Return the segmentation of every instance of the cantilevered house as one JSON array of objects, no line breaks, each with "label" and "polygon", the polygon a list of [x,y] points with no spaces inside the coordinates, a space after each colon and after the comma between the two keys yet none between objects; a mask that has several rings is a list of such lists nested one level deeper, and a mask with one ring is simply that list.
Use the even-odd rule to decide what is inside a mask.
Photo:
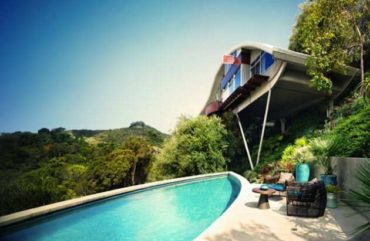
[{"label": "cantilevered house", "polygon": [[320,92],[310,87],[310,77],[307,75],[305,63],[307,55],[289,50],[274,47],[270,45],[257,43],[244,43],[232,49],[228,55],[227,64],[222,63],[219,68],[215,76],[210,94],[202,113],[208,115],[216,114],[231,110],[238,116],[239,124],[250,163],[253,169],[253,163],[250,156],[247,143],[243,131],[243,125],[247,124],[249,120],[259,118],[261,121],[261,134],[260,143],[257,160],[258,164],[266,125],[280,125],[282,133],[285,131],[285,122],[286,118],[299,111],[325,100],[331,103],[345,90],[352,80],[356,78],[358,71],[356,68],[348,67],[346,74],[332,73],[333,84],[332,93],[330,96],[323,92]]}]

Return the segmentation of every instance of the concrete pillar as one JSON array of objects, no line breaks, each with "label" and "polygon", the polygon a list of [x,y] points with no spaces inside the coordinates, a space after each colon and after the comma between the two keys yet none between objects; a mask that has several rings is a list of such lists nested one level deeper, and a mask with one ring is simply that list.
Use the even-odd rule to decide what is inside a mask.
[{"label": "concrete pillar", "polygon": [[330,118],[332,113],[333,113],[334,109],[334,100],[332,99],[330,99],[328,104],[327,113],[327,118],[331,119]]},{"label": "concrete pillar", "polygon": [[280,118],[281,133],[284,134],[286,133],[286,124],[285,126],[286,122],[286,119],[284,118]]}]

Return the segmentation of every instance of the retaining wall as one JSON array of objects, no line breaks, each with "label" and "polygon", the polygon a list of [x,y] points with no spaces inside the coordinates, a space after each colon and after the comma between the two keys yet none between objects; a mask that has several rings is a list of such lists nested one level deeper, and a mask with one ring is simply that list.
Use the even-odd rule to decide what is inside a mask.
[{"label": "retaining wall", "polygon": [[[341,200],[349,204],[362,213],[360,208],[356,207],[357,205],[353,204],[353,199],[349,189],[357,190],[360,186],[360,183],[356,177],[357,170],[359,166],[365,163],[370,161],[370,158],[361,158],[339,157],[332,157],[332,164],[334,168],[334,172],[337,176],[338,181],[338,185],[341,190],[340,195]],[[366,217],[370,220],[370,214],[367,213]]]}]

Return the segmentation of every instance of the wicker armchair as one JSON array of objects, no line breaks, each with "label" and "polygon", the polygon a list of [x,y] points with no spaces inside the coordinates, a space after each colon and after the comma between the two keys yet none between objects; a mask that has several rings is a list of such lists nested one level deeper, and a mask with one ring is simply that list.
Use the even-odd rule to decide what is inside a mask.
[{"label": "wicker armchair", "polygon": [[300,184],[301,183],[296,183],[287,187],[287,216],[312,217],[318,217],[323,216],[325,211],[327,199],[325,186],[323,182],[317,182],[312,184],[308,183]]}]

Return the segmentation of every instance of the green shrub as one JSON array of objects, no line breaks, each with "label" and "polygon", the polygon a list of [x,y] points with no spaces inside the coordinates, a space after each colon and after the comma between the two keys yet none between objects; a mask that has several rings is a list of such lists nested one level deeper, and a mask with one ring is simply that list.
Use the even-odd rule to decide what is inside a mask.
[{"label": "green shrub", "polygon": [[256,171],[248,170],[244,172],[243,175],[250,183],[253,183],[258,182],[259,178],[258,180],[258,173]]},{"label": "green shrub", "polygon": [[226,161],[223,156],[224,153],[227,147],[224,137],[227,133],[218,117],[214,117],[198,116],[198,117],[189,119],[189,118],[182,117],[177,125],[175,130],[171,137],[165,141],[162,151],[158,155],[154,163],[152,171],[151,179],[159,179],[179,177],[200,174],[224,171],[226,168]]},{"label": "green shrub", "polygon": [[306,137],[302,137],[295,140],[294,145],[289,145],[283,152],[282,159],[282,163],[286,163],[287,164],[289,163],[295,165],[298,163],[307,162],[312,162],[313,160],[313,156],[311,152],[308,147],[308,140]]},{"label": "green shrub", "polygon": [[333,169],[334,169],[331,163],[331,156],[335,156],[338,143],[338,141],[334,136],[330,135],[322,135],[322,136],[315,138],[311,139],[309,142],[309,148],[312,153],[313,153],[315,161],[315,164],[321,165],[324,169],[325,170],[325,174],[329,175],[333,174]]},{"label": "green shrub", "polygon": [[335,156],[360,157],[366,157],[370,156],[370,105],[364,104],[361,110],[354,114],[349,116],[346,118],[339,121],[334,129],[333,128],[332,134],[335,139],[336,145],[335,152]]},{"label": "green shrub", "polygon": [[335,185],[330,184],[325,186],[327,193],[331,193],[336,194],[340,191],[339,187]]}]

